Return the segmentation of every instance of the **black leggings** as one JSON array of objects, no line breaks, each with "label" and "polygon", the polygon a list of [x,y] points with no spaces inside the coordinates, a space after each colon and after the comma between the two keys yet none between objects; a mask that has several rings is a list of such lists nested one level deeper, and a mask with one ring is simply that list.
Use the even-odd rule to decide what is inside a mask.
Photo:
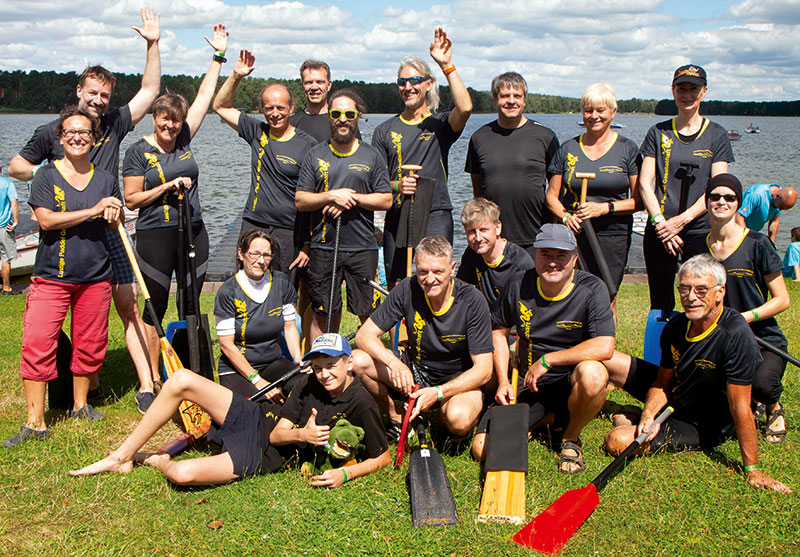
[{"label": "black leggings", "polygon": [[[177,268],[178,254],[178,231],[176,227],[137,230],[136,247],[137,258],[159,322],[163,321],[167,308],[172,276]],[[195,244],[198,292],[202,291],[209,254],[209,240],[207,231],[203,222],[192,222],[192,237]],[[187,290],[186,303],[187,314],[194,314],[192,298]],[[143,321],[150,325],[154,325],[149,312],[144,312]],[[188,284],[189,268],[187,260],[186,267],[186,284]]]},{"label": "black leggings", "polygon": [[[675,307],[674,284],[677,270],[678,258],[669,254],[663,244],[658,238],[654,227],[648,224],[645,229],[645,233],[643,241],[643,253],[646,267],[650,297],[650,309],[660,309],[669,312]],[[700,234],[680,234],[684,242],[681,260],[686,261],[691,257],[708,251],[706,244],[706,233]]]},{"label": "black leggings", "polygon": [[[782,380],[786,366],[786,361],[776,354],[767,350],[762,350],[761,354],[763,361],[756,370],[754,379],[752,385],[752,398],[766,405],[774,404],[778,402],[783,391]],[[784,345],[778,345],[783,351],[788,348]]]}]

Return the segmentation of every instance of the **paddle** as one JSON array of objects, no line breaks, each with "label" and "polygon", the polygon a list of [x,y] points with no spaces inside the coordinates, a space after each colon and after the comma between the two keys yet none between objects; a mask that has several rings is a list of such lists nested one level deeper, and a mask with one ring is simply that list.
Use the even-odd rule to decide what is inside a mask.
[{"label": "paddle", "polygon": [[772,352],[799,368],[800,368],[800,360],[792,356],[786,352],[777,347],[770,343],[756,336],[756,340],[759,345],[767,350]]},{"label": "paddle", "polygon": [[336,280],[338,255],[339,249],[341,225],[341,215],[336,218],[336,226],[333,257],[331,283],[329,298],[329,303],[326,322],[326,331],[327,333],[331,332],[332,319],[333,313],[332,311],[334,302],[334,293],[337,286]]},{"label": "paddle", "polygon": [[[407,432],[411,415],[413,411],[416,401],[409,398],[402,423],[401,432],[398,441],[396,457],[394,465],[395,469],[400,469],[407,444]],[[415,383],[412,389],[412,393],[419,390],[419,385]]]},{"label": "paddle", "polygon": [[[413,239],[414,213],[414,193],[408,197],[409,208],[407,224],[407,231],[408,239],[406,249],[406,277],[411,276],[412,270],[412,260],[413,250],[415,246]],[[408,171],[410,177],[418,177],[415,172],[420,171],[424,168],[420,165],[413,165],[407,164],[405,165],[401,165],[401,171]]]},{"label": "paddle", "polygon": [[420,443],[420,448],[411,455],[409,463],[408,481],[411,503],[412,520],[415,528],[425,526],[456,525],[459,521],[445,466],[440,456],[428,441],[424,425],[421,421],[416,428]]},{"label": "paddle", "polygon": [[[613,280],[606,260],[601,248],[592,224],[590,219],[586,219],[581,222],[581,226],[586,235],[588,241],[599,269],[601,277],[608,289],[610,297],[614,297],[617,293],[617,287]],[[588,180],[597,178],[595,173],[574,173],[575,178],[582,179],[580,204],[586,203]]]},{"label": "paddle", "polygon": [[486,475],[478,519],[481,523],[492,520],[523,524],[525,517],[525,476],[528,470],[528,448],[529,408],[527,404],[516,404],[519,372],[515,364],[512,373],[512,398],[510,404],[492,407],[487,438],[486,459],[485,465]]},{"label": "paddle", "polygon": [[48,407],[51,409],[68,410],[72,409],[74,400],[73,385],[73,375],[71,370],[72,348],[71,340],[65,331],[61,329],[58,336],[56,359],[57,376],[48,382]]},{"label": "paddle", "polygon": [[251,401],[254,401],[260,398],[273,389],[287,381],[296,375],[304,369],[308,368],[311,364],[308,362],[296,366],[277,379],[247,398]]},{"label": "paddle", "polygon": [[686,211],[688,202],[688,196],[694,169],[700,168],[699,164],[692,161],[682,161],[678,164],[685,172],[684,176],[681,181],[681,192],[679,204],[679,214],[680,214]]},{"label": "paddle", "polygon": [[[650,432],[643,432],[586,487],[568,491],[513,536],[512,541],[540,552],[550,554],[557,554],[593,511],[599,502],[598,491],[610,477],[641,444],[648,436]],[[668,406],[658,416],[653,425],[662,423],[673,413],[673,408]]]},{"label": "paddle", "polygon": [[[176,299],[178,314],[178,319],[167,324],[166,337],[176,354],[180,355],[184,361],[190,358],[188,337],[186,321],[186,264],[185,257],[186,251],[185,207],[183,203],[184,193],[184,187],[182,181],[178,183],[178,198],[177,211],[178,215],[177,230],[177,256],[175,273],[176,277]],[[164,370],[164,379],[169,377],[165,365]]]},{"label": "paddle", "polygon": [[[184,367],[179,358],[166,338],[165,334],[151,301],[150,295],[123,225],[121,221],[117,221],[117,227],[124,247],[133,269],[139,286],[145,299],[145,310],[149,312],[158,335],[165,372],[168,378],[176,371]],[[191,402],[183,400],[178,408],[184,428],[187,432],[197,428],[210,419],[203,409]]]}]

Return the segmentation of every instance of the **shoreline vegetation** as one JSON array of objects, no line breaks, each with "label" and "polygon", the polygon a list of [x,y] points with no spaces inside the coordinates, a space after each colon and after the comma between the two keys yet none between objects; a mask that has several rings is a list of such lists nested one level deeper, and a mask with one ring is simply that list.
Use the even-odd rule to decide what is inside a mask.
[{"label": "shoreline vegetation", "polygon": [[[75,87],[79,76],[76,72],[34,71],[26,72],[18,71],[0,71],[0,113],[58,113],[61,108],[75,101]],[[704,115],[735,115],[753,117],[779,116],[784,117],[800,116],[800,101],[730,101],[713,100],[703,102],[701,110]],[[396,92],[396,85],[392,83],[367,83],[362,81],[334,80],[332,90],[348,87],[355,89],[366,102],[370,114],[394,114],[402,111],[403,104]],[[297,110],[304,109],[306,101],[299,80],[248,77],[242,80],[235,93],[234,106],[258,113],[258,94],[267,84],[284,83],[294,95]],[[525,113],[580,113],[580,99],[555,95],[528,93]],[[673,99],[633,99],[618,100],[618,113],[674,115],[678,112]],[[202,77],[182,75],[164,75],[161,79],[162,90],[183,94],[191,103]],[[141,75],[115,73],[116,80],[114,99],[131,99],[141,86]],[[467,88],[473,100],[474,113],[494,113],[491,92]],[[442,107],[452,105],[448,86],[441,86]],[[220,76],[220,86],[227,76]]]},{"label": "shoreline vegetation", "polygon": [[[413,529],[406,485],[407,463],[398,471],[387,468],[332,491],[311,488],[295,468],[218,487],[179,489],[170,485],[156,469],[136,466],[130,475],[107,474],[73,479],[66,472],[108,454],[140,421],[134,402],[137,384],[118,315],[110,311],[109,350],[101,376],[107,398],[96,406],[108,416],[101,422],[79,422],[51,412],[48,417],[54,433],[50,439],[0,451],[0,552],[4,555],[42,554],[185,555],[214,553],[288,555],[414,554],[435,555],[532,555],[508,540],[519,529],[518,525],[476,523],[482,490],[481,468],[469,457],[469,444],[455,446],[434,428],[433,441],[444,458],[461,522],[457,527]],[[701,555],[711,551],[720,555],[797,555],[800,551],[796,504],[800,489],[800,411],[799,369],[789,365],[784,380],[788,435],[782,445],[769,445],[759,434],[759,462],[769,474],[790,486],[795,493],[789,496],[750,488],[744,479],[738,445],[733,439],[711,452],[694,452],[635,459],[603,489],[599,506],[562,551],[561,555]],[[607,417],[597,417],[581,434],[589,469],[575,476],[557,473],[558,456],[540,439],[530,441],[526,494],[528,521],[568,490],[583,487],[612,459],[600,450],[603,435],[612,427]],[[0,387],[5,394],[0,403],[0,431],[4,437],[14,434],[24,419],[25,401],[18,372],[25,296],[0,297]],[[640,356],[648,304],[647,283],[623,282],[618,298],[620,320],[616,347]],[[797,356],[800,307],[796,303],[777,318],[790,340],[789,351]],[[144,449],[153,450],[182,432],[176,423],[166,424]],[[341,332],[348,334],[357,327],[357,318],[345,313]],[[202,294],[201,312],[213,314],[214,294]],[[617,389],[608,398],[624,404],[634,401]],[[800,297],[800,283],[787,282],[791,298]],[[173,299],[164,322],[176,319]],[[185,456],[200,456],[195,450]]]}]

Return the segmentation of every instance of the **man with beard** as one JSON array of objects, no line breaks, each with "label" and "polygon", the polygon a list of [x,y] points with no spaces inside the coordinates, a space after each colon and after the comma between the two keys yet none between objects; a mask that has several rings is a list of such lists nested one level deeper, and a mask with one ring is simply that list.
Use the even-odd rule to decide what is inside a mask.
[{"label": "man with beard", "polygon": [[240,81],[254,70],[255,58],[251,52],[243,50],[232,73],[217,93],[213,106],[218,115],[251,146],[251,188],[243,214],[240,238],[251,229],[263,229],[271,235],[278,247],[275,259],[277,270],[288,273],[291,268],[307,266],[308,256],[296,242],[299,236],[295,235],[296,211],[294,200],[300,165],[309,149],[316,144],[314,138],[290,124],[290,115],[294,107],[294,100],[288,88],[281,84],[267,85],[260,94],[260,106],[266,122],[260,122],[233,107],[234,93]]},{"label": "man with beard", "polygon": [[498,119],[478,129],[470,138],[465,169],[471,176],[474,197],[486,197],[499,205],[504,224],[503,237],[520,246],[533,255],[532,243],[542,224],[550,220],[545,201],[548,176],[546,172],[551,160],[559,148],[557,137],[550,129],[535,121],[527,119],[523,114],[528,90],[526,81],[519,73],[507,72],[494,78],[491,85],[493,102],[497,110]]},{"label": "man with beard", "polygon": [[[330,66],[323,61],[308,59],[300,67],[301,84],[307,102],[304,110],[292,114],[290,118],[290,124],[310,135],[319,143],[326,141],[331,137],[331,128],[328,118],[328,94],[332,86]],[[356,125],[356,138],[361,139],[360,133]]]},{"label": "man with beard", "polygon": [[[341,309],[341,279],[345,279],[347,286],[348,311],[359,316],[362,322],[369,316],[375,303],[371,287],[361,281],[365,277],[374,277],[377,269],[378,248],[374,233],[373,211],[386,210],[391,204],[391,192],[385,164],[375,149],[360,142],[355,135],[358,119],[365,110],[364,102],[353,90],[343,89],[331,95],[329,112],[331,139],[312,148],[302,162],[295,200],[298,211],[314,211],[309,274],[310,294],[313,312],[310,335],[312,341],[325,331],[328,312],[332,312],[332,331],[338,331]],[[333,307],[328,307],[332,277],[334,271],[338,280],[334,285]],[[340,226],[338,256],[334,252],[336,229]],[[338,262],[334,270],[332,261],[335,257]]]},{"label": "man with beard", "polygon": [[[658,450],[677,451],[696,449],[710,449],[735,436],[738,441],[746,480],[750,486],[791,493],[787,486],[762,472],[758,463],[758,448],[756,428],[751,408],[751,388],[757,366],[761,363],[758,347],[746,321],[740,312],[723,306],[727,276],[724,266],[707,253],[693,257],[683,264],[678,272],[678,290],[684,312],[670,320],[661,334],[661,357],[660,368],[637,358],[630,358],[630,370],[639,373],[658,375],[648,392],[640,420],[618,425],[606,435],[605,446],[612,455],[620,454],[640,433],[650,432],[641,449],[646,455]],[[655,418],[667,404],[676,410],[661,426],[654,424]]]},{"label": "man with beard", "polygon": [[[132,28],[147,41],[147,57],[140,90],[125,106],[107,111],[115,81],[114,75],[101,66],[88,67],[82,74],[77,87],[78,106],[99,119],[102,138],[94,144],[89,159],[95,166],[109,172],[116,178],[119,173],[119,148],[123,139],[148,112],[160,90],[159,15],[144,7],[141,11],[142,27]],[[158,373],[151,369],[147,354],[144,327],[136,302],[135,276],[116,230],[109,229],[106,236],[114,275],[112,289],[114,304],[123,323],[127,347],[137,372],[141,387],[136,396],[138,410],[144,414],[154,398],[152,377]],[[37,128],[29,141],[9,163],[9,175],[21,181],[29,181],[42,162],[64,158],[63,147],[54,133],[58,118]],[[99,380],[94,377],[90,396],[98,396]]]}]

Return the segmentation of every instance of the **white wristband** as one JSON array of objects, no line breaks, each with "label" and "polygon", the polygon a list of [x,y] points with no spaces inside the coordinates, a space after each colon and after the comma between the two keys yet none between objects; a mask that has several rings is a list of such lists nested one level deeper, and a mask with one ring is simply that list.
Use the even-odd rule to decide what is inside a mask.
[{"label": "white wristband", "polygon": [[572,215],[568,213],[562,217],[562,223],[565,224],[566,224],[567,221]]},{"label": "white wristband", "polygon": [[261,374],[255,374],[250,381],[253,385],[256,385],[260,380],[261,382],[262,378],[260,375]]}]

